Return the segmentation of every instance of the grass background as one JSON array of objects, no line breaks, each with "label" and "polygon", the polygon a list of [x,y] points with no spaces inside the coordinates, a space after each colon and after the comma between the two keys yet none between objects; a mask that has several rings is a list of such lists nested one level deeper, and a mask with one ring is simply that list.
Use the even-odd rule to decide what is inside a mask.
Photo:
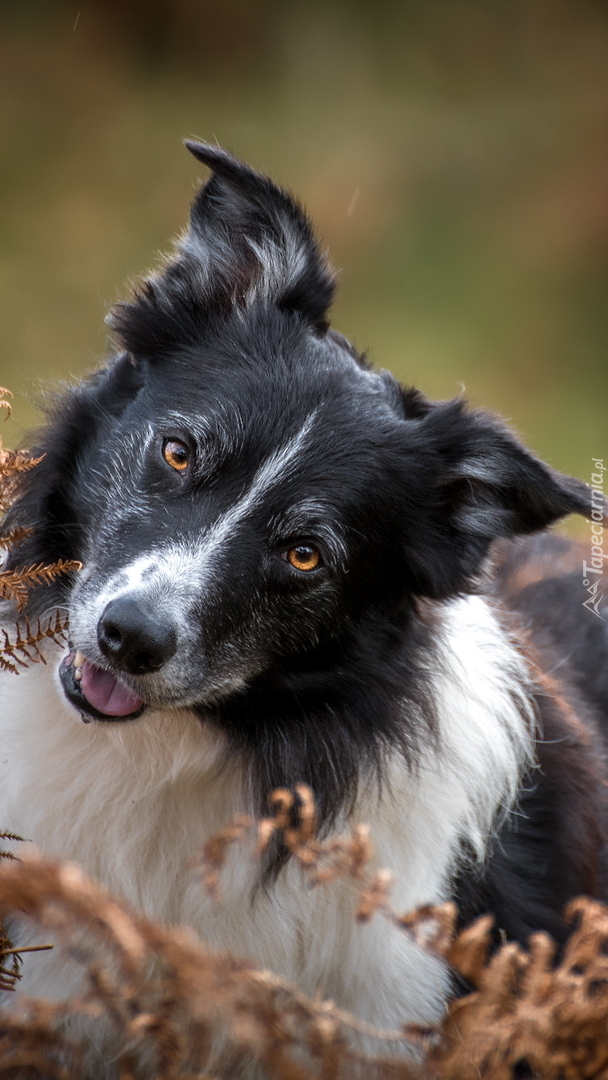
[{"label": "grass background", "polygon": [[15,445],[35,420],[41,386],[94,368],[108,348],[103,318],[109,305],[125,293],[125,281],[144,271],[185,223],[189,201],[204,171],[179,144],[187,134],[218,141],[299,194],[342,276],[333,322],[377,363],[440,399],[459,393],[504,415],[538,453],[557,467],[589,479],[592,457],[608,457],[606,406],[608,383],[608,8],[591,0],[238,0],[1,0],[0,13],[0,382],[16,393],[15,418],[1,430],[5,443]]}]

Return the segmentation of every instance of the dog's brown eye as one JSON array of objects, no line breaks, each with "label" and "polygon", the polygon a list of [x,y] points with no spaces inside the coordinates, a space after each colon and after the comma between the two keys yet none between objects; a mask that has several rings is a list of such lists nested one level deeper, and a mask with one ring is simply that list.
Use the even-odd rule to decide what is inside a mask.
[{"label": "dog's brown eye", "polygon": [[187,467],[189,463],[190,453],[188,447],[181,441],[174,439],[166,439],[163,444],[162,453],[165,461],[175,470],[182,473]]},{"label": "dog's brown eye", "polygon": [[286,557],[291,566],[300,571],[311,571],[317,569],[321,564],[321,556],[319,551],[313,546],[309,544],[299,544],[291,548],[286,553]]}]

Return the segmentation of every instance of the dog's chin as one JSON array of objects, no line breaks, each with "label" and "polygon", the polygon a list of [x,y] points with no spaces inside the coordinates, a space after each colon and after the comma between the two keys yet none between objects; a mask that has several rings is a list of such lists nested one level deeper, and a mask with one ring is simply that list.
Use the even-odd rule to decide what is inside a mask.
[{"label": "dog's chin", "polygon": [[146,703],[118,677],[106,670],[81,657],[77,653],[71,652],[64,658],[59,668],[59,677],[65,696],[70,703],[80,714],[83,721],[99,720],[107,722],[121,722],[133,720],[140,716],[146,708]]}]

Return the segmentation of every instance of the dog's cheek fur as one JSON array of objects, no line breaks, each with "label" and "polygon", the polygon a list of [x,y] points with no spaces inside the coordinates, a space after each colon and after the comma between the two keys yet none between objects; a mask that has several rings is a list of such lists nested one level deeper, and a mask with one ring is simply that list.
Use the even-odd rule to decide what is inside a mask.
[{"label": "dog's cheek fur", "polygon": [[[32,456],[42,459],[37,466],[20,477],[17,499],[9,509],[4,524],[6,531],[19,527],[31,530],[22,543],[10,552],[7,564],[9,569],[43,563],[49,564],[62,559],[83,560],[92,520],[98,508],[96,476],[98,447],[142,388],[143,373],[127,354],[122,354],[110,362],[107,367],[67,392],[50,405],[48,426],[39,432],[32,447]],[[70,587],[70,578],[62,575],[50,586],[39,586],[32,594],[29,613],[36,614],[61,601]]]}]

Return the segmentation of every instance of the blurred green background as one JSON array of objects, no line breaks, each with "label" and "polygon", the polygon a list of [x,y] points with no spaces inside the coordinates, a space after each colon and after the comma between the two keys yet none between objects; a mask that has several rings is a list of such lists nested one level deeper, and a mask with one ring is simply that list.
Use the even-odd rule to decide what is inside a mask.
[{"label": "blurred green background", "polygon": [[608,384],[608,6],[605,1],[515,0],[155,0],[0,0],[0,119],[2,135],[0,222],[0,383],[15,392],[14,416],[0,434],[12,446],[34,422],[42,383],[80,374],[96,365],[108,349],[103,317],[128,281],[149,267],[183,225],[196,182],[206,174],[179,144],[187,134],[218,141],[299,194],[342,275],[333,323],[380,364],[439,399],[460,393],[504,415],[534,449],[554,465],[589,479],[592,457],[608,456],[607,394]]}]

